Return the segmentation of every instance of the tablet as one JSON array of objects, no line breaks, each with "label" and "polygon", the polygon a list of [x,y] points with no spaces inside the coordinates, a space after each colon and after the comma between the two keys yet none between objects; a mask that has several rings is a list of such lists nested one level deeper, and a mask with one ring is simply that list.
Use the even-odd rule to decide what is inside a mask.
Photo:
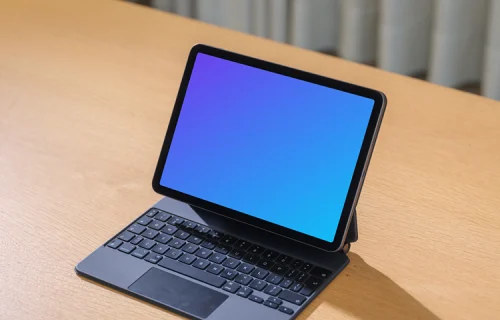
[{"label": "tablet", "polygon": [[355,209],[386,105],[385,95],[381,92],[204,45],[196,45],[190,52],[153,179],[153,188],[158,193],[297,241],[329,251],[336,251],[342,248],[352,215]]}]

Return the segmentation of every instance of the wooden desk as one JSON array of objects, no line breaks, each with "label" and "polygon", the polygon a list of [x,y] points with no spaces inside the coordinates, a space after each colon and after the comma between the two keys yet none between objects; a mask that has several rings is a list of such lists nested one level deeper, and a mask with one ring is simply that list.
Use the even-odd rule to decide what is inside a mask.
[{"label": "wooden desk", "polygon": [[79,278],[72,270],[77,263],[159,198],[149,186],[189,48],[197,42],[205,43],[381,90],[388,94],[389,104],[359,206],[360,241],[352,246],[351,265],[301,314],[300,319],[499,319],[500,310],[500,103],[490,100],[334,58],[121,2],[96,0],[56,0],[50,1],[0,0],[0,319],[174,319],[175,315]]}]

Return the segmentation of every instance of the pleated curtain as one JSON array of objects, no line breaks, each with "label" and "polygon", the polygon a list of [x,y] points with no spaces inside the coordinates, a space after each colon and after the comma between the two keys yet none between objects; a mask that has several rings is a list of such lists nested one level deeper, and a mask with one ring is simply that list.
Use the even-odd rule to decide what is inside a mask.
[{"label": "pleated curtain", "polygon": [[352,61],[370,64],[389,71],[412,76],[424,77],[433,83],[453,87],[459,87],[480,83],[481,94],[500,101],[500,0],[153,0],[152,5],[160,9],[199,19],[211,23],[306,48],[333,54]]}]

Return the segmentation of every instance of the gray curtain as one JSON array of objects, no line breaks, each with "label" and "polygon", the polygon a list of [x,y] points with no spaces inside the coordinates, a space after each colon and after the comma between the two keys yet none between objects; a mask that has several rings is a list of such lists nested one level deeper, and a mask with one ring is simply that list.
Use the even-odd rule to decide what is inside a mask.
[{"label": "gray curtain", "polygon": [[152,0],[154,7],[199,19],[203,21],[314,50],[329,52],[353,61],[372,64],[386,70],[407,75],[426,76],[429,81],[451,87],[459,87],[473,83],[481,85],[481,94],[500,101],[500,0]]}]

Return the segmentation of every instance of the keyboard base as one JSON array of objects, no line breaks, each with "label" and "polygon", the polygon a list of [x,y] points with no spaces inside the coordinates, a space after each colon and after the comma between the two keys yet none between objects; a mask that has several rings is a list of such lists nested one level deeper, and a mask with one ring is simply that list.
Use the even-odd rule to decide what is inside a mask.
[{"label": "keyboard base", "polygon": [[[255,289],[249,298],[244,298],[223,290],[225,286],[219,288],[191,278],[181,273],[168,269],[169,265],[160,263],[152,264],[115,249],[105,246],[100,247],[80,263],[76,268],[77,274],[166,309],[190,318],[201,319],[200,313],[190,312],[188,306],[183,309],[177,307],[179,304],[165,302],[129,289],[140,278],[152,268],[156,268],[205,287],[218,295],[222,294],[228,298],[204,319],[273,319],[282,320],[295,318],[349,263],[348,257],[342,252],[331,253],[293,242],[274,235],[270,235],[261,230],[224,217],[211,214],[204,214],[194,210],[187,204],[168,198],[163,198],[153,207],[175,214],[180,217],[208,226],[224,233],[236,235],[240,238],[327,269],[332,272],[310,296],[299,306],[284,300],[281,305],[273,307],[284,309],[279,311],[268,306],[269,295]],[[109,240],[114,239],[130,226],[127,227]],[[291,315],[284,312],[288,310],[294,311]],[[258,300],[264,300],[264,304]]]}]

